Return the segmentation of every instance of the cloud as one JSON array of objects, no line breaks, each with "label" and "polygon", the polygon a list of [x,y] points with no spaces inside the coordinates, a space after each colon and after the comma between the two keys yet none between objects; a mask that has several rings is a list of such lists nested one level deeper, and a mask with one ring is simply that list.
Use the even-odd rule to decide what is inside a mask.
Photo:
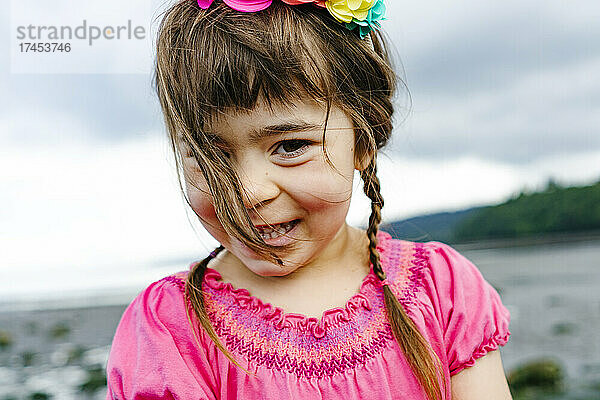
[{"label": "cloud", "polygon": [[[15,117],[19,110],[27,105],[29,112],[27,119],[39,118],[39,111],[50,118],[45,123],[52,126],[54,122],[52,115],[71,114],[74,119],[85,121],[85,126],[81,130],[70,132],[74,137],[85,136],[91,140],[114,142],[134,138],[143,131],[157,130],[162,126],[161,115],[147,76],[143,75],[12,75],[10,81],[6,84],[8,96],[4,98],[6,106],[0,113],[0,117],[16,119],[12,125],[17,127],[29,122]],[[35,135],[35,131],[28,134]]]},{"label": "cloud", "polygon": [[410,4],[390,2],[390,17],[395,23],[386,26],[407,71],[409,85],[429,93],[451,97],[475,91],[492,90],[524,75],[578,63],[600,54],[600,41],[590,39],[600,36],[600,27],[597,23],[600,7],[596,1],[579,2],[577,8],[559,1],[504,1],[500,3],[476,1],[464,1],[456,2],[438,1],[424,4],[418,3]]},{"label": "cloud", "polygon": [[[597,22],[600,11],[600,3],[591,1],[579,3],[577,7],[558,1],[523,1],[510,0],[499,3],[475,1],[444,1],[410,4],[399,2],[388,2],[390,20],[385,26],[394,44],[396,57],[403,61],[407,84],[412,96],[413,108],[404,125],[397,124],[392,149],[400,156],[434,159],[445,158],[475,157],[514,164],[524,164],[537,159],[600,148],[598,116],[600,107],[600,41],[593,40],[600,35],[600,26]],[[399,102],[399,122],[405,117],[404,102]]]},{"label": "cloud", "polygon": [[0,159],[0,183],[11,190],[2,194],[0,224],[7,229],[2,232],[0,242],[9,247],[1,251],[4,265],[45,263],[49,265],[89,265],[114,261],[147,261],[154,257],[181,251],[185,238],[190,234],[174,174],[169,165],[167,143],[154,137],[104,147],[93,144],[73,144],[56,147],[50,151],[46,148],[32,148],[27,154],[20,148],[3,147]]},{"label": "cloud", "polygon": [[[597,63],[600,58],[600,27],[595,17],[600,14],[600,3],[591,0],[572,6],[560,1],[540,1],[526,2],[511,0],[496,3],[471,0],[459,2],[444,0],[431,3],[388,2],[389,19],[384,26],[403,61],[413,101],[413,111],[404,125],[397,124],[392,149],[397,155],[411,158],[422,157],[430,159],[472,157],[487,159],[491,161],[521,164],[561,153],[578,152],[600,147],[597,131],[598,121],[600,70]],[[38,118],[38,110],[45,110],[47,126],[59,128],[52,115],[59,120],[66,114],[81,122],[71,134],[76,138],[83,136],[106,145],[135,138],[146,132],[163,136],[162,118],[156,97],[151,87],[150,75],[9,75],[6,61],[0,64],[0,87],[5,95],[0,98],[0,117],[15,119],[10,125],[21,132],[27,130],[27,118]],[[13,136],[14,140],[22,138],[24,144],[51,140],[32,130]],[[0,5],[0,21],[5,22],[2,28],[9,35],[8,5]],[[170,2],[152,1],[153,18]],[[26,106],[35,111],[25,118],[18,110]],[[8,50],[7,39],[2,39],[0,49]],[[398,104],[398,122],[402,120],[402,104]],[[156,20],[148,45],[156,32]]]},{"label": "cloud", "polygon": [[[83,136],[105,142],[124,140],[137,136],[142,131],[158,130],[163,126],[157,100],[151,85],[151,75],[144,74],[10,74],[10,57],[4,57],[0,63],[0,87],[2,91],[0,98],[0,118],[14,118],[12,126],[26,125],[27,122],[16,117],[20,109],[27,107],[30,112],[28,119],[36,118],[39,110],[46,115],[70,113],[74,119],[86,121],[85,128],[71,133],[76,137]],[[65,14],[65,18],[56,23],[76,25],[81,23],[80,15],[87,16],[89,24],[101,21],[121,23],[127,16],[150,15],[146,10],[124,9],[122,4],[115,1],[104,4],[98,9],[98,5],[78,3],[79,12],[74,15]],[[9,54],[10,38],[16,35],[16,28],[11,20],[9,2],[1,2],[0,7],[0,31],[4,33],[0,40],[0,48],[5,54]],[[139,54],[131,54],[127,42],[123,40],[122,44],[110,47],[111,58],[105,58],[104,62],[117,62]],[[38,5],[32,8],[32,22],[43,7]],[[147,3],[150,9],[150,0],[137,0],[135,4]],[[146,47],[151,48],[152,38],[148,34]],[[27,140],[35,136],[35,132],[28,132]],[[53,121],[52,117],[44,123],[51,125]],[[99,53],[108,50],[98,48]],[[49,7],[57,7],[54,3]],[[42,141],[47,139],[37,138]]]},{"label": "cloud", "polygon": [[524,75],[495,91],[484,91],[451,98],[431,96],[427,98],[416,96],[412,113],[404,126],[396,127],[393,149],[400,154],[413,157],[448,158],[455,155],[487,158],[491,160],[520,164],[548,156],[600,148],[600,135],[597,130],[600,125],[600,57],[580,63]]}]

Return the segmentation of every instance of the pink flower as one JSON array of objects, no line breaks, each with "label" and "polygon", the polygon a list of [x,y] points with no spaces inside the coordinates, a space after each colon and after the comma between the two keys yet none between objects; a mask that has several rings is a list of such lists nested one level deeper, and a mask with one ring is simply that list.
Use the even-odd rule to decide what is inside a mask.
[{"label": "pink flower", "polygon": [[326,0],[281,0],[285,3],[291,5],[297,5],[304,4],[313,3],[316,5],[324,8],[325,7]]},{"label": "pink flower", "polygon": [[236,10],[244,12],[255,12],[263,10],[267,8],[272,4],[272,0],[223,0],[227,5]]},{"label": "pink flower", "polygon": [[[225,3],[230,7],[238,11],[247,12],[255,12],[263,10],[267,8],[272,4],[272,0],[224,0]],[[199,7],[203,9],[208,9],[214,0],[197,0]]]},{"label": "pink flower", "polygon": [[204,9],[208,9],[212,3],[214,1],[212,0],[197,0],[197,2],[200,8]]},{"label": "pink flower", "polygon": [[[223,0],[226,4],[237,11],[248,12],[254,12],[263,10],[271,6],[272,0]],[[290,5],[296,5],[312,3],[321,7],[325,7],[325,0],[281,0]],[[214,0],[197,0],[199,7],[203,9],[208,9]]]}]

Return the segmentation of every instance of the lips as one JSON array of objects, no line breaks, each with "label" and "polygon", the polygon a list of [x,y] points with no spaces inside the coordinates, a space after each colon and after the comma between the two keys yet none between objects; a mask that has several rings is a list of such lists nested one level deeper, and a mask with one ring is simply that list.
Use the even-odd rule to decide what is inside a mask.
[{"label": "lips", "polygon": [[267,230],[267,231],[273,227],[277,227],[283,224],[288,224],[294,222],[294,223],[297,222],[297,219],[292,219],[294,220],[290,220],[283,222],[277,223],[273,223],[266,225],[255,225],[255,229],[256,228],[260,231]]}]

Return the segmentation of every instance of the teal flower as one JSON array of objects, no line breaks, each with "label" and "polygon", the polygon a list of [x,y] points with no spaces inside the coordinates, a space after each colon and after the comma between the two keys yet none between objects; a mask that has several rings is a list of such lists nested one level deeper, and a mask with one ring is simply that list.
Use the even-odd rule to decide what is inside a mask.
[{"label": "teal flower", "polygon": [[346,24],[346,27],[351,30],[352,30],[358,27],[360,36],[361,38],[365,38],[369,34],[372,29],[381,28],[379,21],[386,20],[385,16],[386,8],[383,0],[377,0],[373,6],[369,10],[367,17],[363,20],[359,20],[355,18],[352,18],[352,21]]}]

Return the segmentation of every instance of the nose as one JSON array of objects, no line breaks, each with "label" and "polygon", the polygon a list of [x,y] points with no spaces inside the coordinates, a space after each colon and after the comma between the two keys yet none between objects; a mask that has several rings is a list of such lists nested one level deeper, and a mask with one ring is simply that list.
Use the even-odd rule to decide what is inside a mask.
[{"label": "nose", "polygon": [[268,204],[278,196],[280,192],[280,188],[275,179],[272,169],[269,169],[268,162],[255,159],[241,163],[237,171],[242,188],[242,193],[244,200],[244,204],[247,209],[255,208],[259,208]]}]

